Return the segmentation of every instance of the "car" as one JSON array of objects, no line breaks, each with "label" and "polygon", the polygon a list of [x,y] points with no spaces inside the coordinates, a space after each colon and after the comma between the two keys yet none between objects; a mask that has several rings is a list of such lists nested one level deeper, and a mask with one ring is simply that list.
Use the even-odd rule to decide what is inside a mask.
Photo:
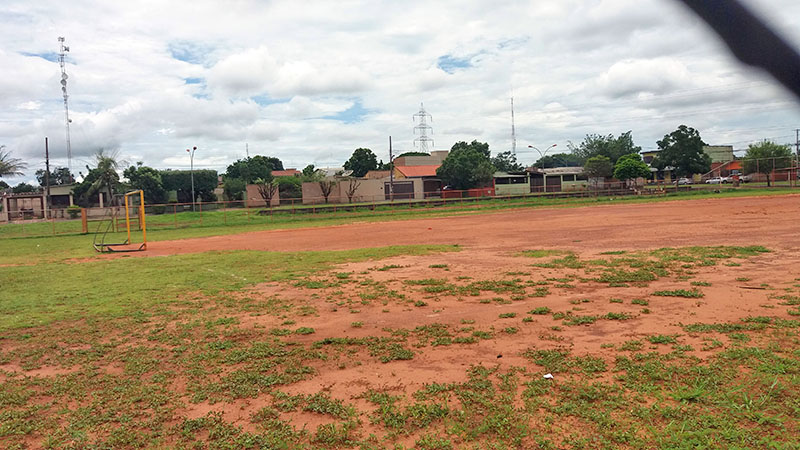
[{"label": "car", "polygon": [[678,179],[677,184],[680,185],[689,185],[693,183],[693,180],[690,178],[682,177]]},{"label": "car", "polygon": [[714,178],[710,178],[705,181],[706,184],[719,184],[724,183],[726,182],[724,178],[722,177],[712,177]]},{"label": "car", "polygon": [[739,177],[739,181],[743,183],[747,183],[751,181],[752,181],[752,175],[740,175]]}]

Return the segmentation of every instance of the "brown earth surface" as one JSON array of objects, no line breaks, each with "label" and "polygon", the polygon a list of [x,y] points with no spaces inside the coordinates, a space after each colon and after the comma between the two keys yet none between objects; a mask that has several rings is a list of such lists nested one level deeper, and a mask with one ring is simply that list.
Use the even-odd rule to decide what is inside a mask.
[{"label": "brown earth surface", "polygon": [[[390,336],[393,330],[439,325],[469,337],[466,327],[491,333],[491,338],[468,344],[433,345],[416,340],[413,359],[382,363],[362,349],[351,353],[337,353],[326,360],[314,362],[315,375],[279,388],[292,395],[324,392],[359,409],[363,435],[384,432],[367,418],[377,408],[362,398],[371,389],[409,397],[427,384],[465,382],[470,365],[498,366],[502,372],[518,366],[539,377],[546,372],[523,355],[526,350],[567,349],[572,356],[594,356],[612,366],[619,347],[628,340],[645,341],[645,348],[666,353],[671,347],[647,344],[646,337],[658,334],[680,336],[680,344],[693,346],[689,353],[703,360],[713,354],[707,335],[685,333],[683,324],[736,322],[746,317],[764,315],[791,318],[776,296],[785,290],[792,290],[800,273],[800,233],[800,195],[778,197],[714,199],[556,209],[526,209],[497,213],[379,223],[360,223],[332,227],[256,232],[234,235],[149,243],[148,252],[133,256],[156,256],[217,250],[260,250],[283,251],[333,250],[415,244],[460,244],[462,251],[424,256],[407,256],[340,265],[334,270],[309,278],[322,284],[322,288],[286,282],[261,284],[236,295],[261,300],[278,299],[292,304],[293,312],[279,314],[225,311],[225,317],[236,316],[239,329],[266,336],[268,330],[282,327],[288,318],[294,322],[289,328],[311,327],[314,334],[285,336],[284,340],[307,346],[326,338]],[[720,245],[763,245],[773,252],[721,260],[714,265],[693,267],[683,278],[672,274],[653,281],[614,286],[591,278],[598,275],[584,269],[540,266],[560,256],[533,258],[519,255],[523,249],[553,249],[571,251],[582,260],[613,258],[603,252]],[[269,394],[213,404],[191,402],[184,377],[177,368],[174,387],[183,395],[182,406],[175,411],[175,421],[199,418],[217,410],[234,425],[253,430],[250,418],[257,410],[274,402]],[[427,278],[460,287],[476,281],[509,281],[523,285],[523,296],[481,290],[477,295],[430,292],[414,282]],[[528,311],[538,307],[580,315],[628,314],[627,320],[600,319],[588,325],[569,326],[550,314],[529,316]],[[25,372],[16,361],[0,365],[6,375],[53,376],[71,372],[72,368],[42,366]],[[333,422],[328,416],[299,411],[280,416],[297,428],[315,429],[318,425]],[[702,291],[702,299],[652,295],[655,291],[678,289]],[[117,361],[98,362],[110,374],[120,373]],[[548,293],[540,298],[532,295],[538,281],[547,286]],[[596,380],[613,382],[614,372],[597,373]],[[411,446],[417,434],[399,437],[396,442]],[[145,339],[131,339],[126,345],[153,345]],[[373,297],[369,287],[379,285],[385,290]],[[632,304],[632,299],[645,299],[649,305]],[[303,306],[313,313],[296,314]],[[36,448],[38,438],[28,442]],[[335,273],[351,274],[340,279]],[[387,289],[400,295],[385,295]]]},{"label": "brown earth surface", "polygon": [[475,213],[451,217],[370,223],[358,223],[331,227],[264,231],[220,236],[148,243],[148,251],[133,256],[156,256],[217,250],[262,250],[285,251],[336,250],[396,245],[423,244],[459,244],[469,248],[492,249],[510,249],[534,246],[584,251],[607,249],[638,249],[700,245],[761,244],[793,248],[800,246],[798,227],[800,220],[800,195],[686,200],[639,204],[624,204],[569,208],[535,209],[521,209],[498,213]]}]

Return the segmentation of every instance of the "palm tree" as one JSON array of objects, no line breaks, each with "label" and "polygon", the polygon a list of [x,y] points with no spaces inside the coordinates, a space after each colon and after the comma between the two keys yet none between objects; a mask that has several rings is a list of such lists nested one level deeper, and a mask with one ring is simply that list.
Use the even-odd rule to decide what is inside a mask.
[{"label": "palm tree", "polygon": [[12,176],[23,175],[22,170],[28,166],[20,159],[11,157],[10,152],[5,150],[5,145],[0,145],[0,178],[7,176]]},{"label": "palm tree", "polygon": [[97,171],[97,178],[90,187],[88,193],[93,194],[99,192],[107,193],[110,204],[113,205],[113,185],[119,182],[119,176],[118,171],[120,163],[117,159],[117,152],[105,153],[102,148],[95,154],[96,168],[93,170]]}]

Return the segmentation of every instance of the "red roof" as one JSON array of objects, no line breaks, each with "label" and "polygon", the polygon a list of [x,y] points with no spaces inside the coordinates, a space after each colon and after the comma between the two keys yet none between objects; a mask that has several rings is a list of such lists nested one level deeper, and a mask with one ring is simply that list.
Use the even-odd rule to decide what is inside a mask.
[{"label": "red roof", "polygon": [[296,169],[286,169],[288,170],[284,170],[272,171],[271,173],[273,177],[297,176],[298,176],[302,175],[300,171]]},{"label": "red roof", "polygon": [[396,166],[396,169],[406,177],[436,177],[436,171],[441,165],[425,165],[423,166]]}]

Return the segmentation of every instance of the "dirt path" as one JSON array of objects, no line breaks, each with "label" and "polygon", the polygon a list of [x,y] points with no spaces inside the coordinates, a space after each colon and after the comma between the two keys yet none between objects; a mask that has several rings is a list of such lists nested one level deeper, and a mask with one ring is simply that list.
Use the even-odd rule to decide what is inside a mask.
[{"label": "dirt path", "polygon": [[557,209],[524,209],[499,213],[375,223],[358,223],[332,227],[266,231],[241,234],[148,243],[148,252],[136,256],[157,256],[218,250],[265,250],[282,251],[337,250],[395,245],[424,244],[460,244],[468,247],[503,250],[516,248],[553,247],[583,251],[599,248],[637,249],[670,246],[733,244],[767,244],[778,242],[791,248],[800,247],[800,236],[797,232],[800,221],[800,195],[783,196],[689,200],[644,204],[626,204]]}]

